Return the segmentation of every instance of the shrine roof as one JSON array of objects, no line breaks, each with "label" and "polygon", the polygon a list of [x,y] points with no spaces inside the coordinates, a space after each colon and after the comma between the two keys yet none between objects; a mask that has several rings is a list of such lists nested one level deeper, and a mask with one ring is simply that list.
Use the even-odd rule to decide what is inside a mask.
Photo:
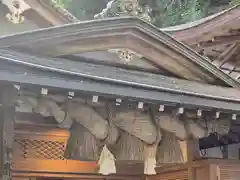
[{"label": "shrine roof", "polygon": [[[204,58],[219,69],[232,77],[232,79],[237,80],[240,78],[240,67],[237,62],[238,56],[235,56],[239,50],[239,42],[240,6],[238,5],[205,18],[192,22],[181,25],[159,29],[171,35],[175,39],[184,43],[205,57]],[[32,8],[27,10],[23,13],[26,18],[30,19],[36,23],[40,27],[49,27],[53,25],[59,25],[78,22],[79,20],[66,10],[53,1],[33,0],[23,0]],[[80,56],[92,57],[96,59],[100,57],[105,57],[105,59],[111,59],[119,60],[106,52],[100,52],[94,52],[81,53]],[[156,70],[156,67],[150,63],[141,59],[137,61],[135,61],[134,66],[141,68]],[[165,72],[162,69],[162,73],[169,74]],[[145,29],[141,30],[145,32]],[[158,67],[159,71],[160,67]]]},{"label": "shrine roof", "polygon": [[233,87],[239,87],[239,83],[214,66],[205,57],[200,55],[189,47],[176,40],[156,27],[146,22],[134,17],[123,17],[119,18],[112,18],[100,20],[94,20],[59,26],[5,36],[0,38],[0,48],[11,49],[23,52],[33,53],[53,57],[79,53],[106,50],[120,48],[124,48],[129,49],[139,54],[145,58],[155,66],[161,69],[162,68],[176,76],[186,79],[204,82],[213,83],[218,80],[219,80]]}]

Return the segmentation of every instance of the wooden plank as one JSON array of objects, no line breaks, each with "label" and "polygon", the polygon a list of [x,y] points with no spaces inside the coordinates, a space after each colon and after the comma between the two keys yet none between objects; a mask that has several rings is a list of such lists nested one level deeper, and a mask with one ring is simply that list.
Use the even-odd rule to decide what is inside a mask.
[{"label": "wooden plank", "polygon": [[91,173],[97,173],[98,169],[98,167],[97,163],[93,162],[85,162],[70,160],[42,160],[34,159],[30,159],[28,160],[14,161],[13,164],[13,172],[20,173],[24,173],[28,172],[31,173],[56,174],[68,174]]},{"label": "wooden plank", "polygon": [[220,180],[220,178],[218,172],[218,167],[219,169],[218,165],[212,164],[211,163],[209,170],[210,168],[209,173],[209,179],[212,180]]},{"label": "wooden plank", "polygon": [[210,180],[208,179],[209,177],[209,166],[205,166],[197,168],[196,169],[196,179],[194,180]]},{"label": "wooden plank", "polygon": [[[122,171],[125,167],[125,170],[121,172],[113,175],[104,176],[97,173],[99,168],[97,163],[93,162],[83,162],[71,160],[39,160],[35,159],[33,160],[25,160],[17,161],[17,162],[13,164],[13,176],[16,177],[43,177],[47,178],[48,177],[72,179],[98,179],[117,180],[124,179],[129,180],[136,179],[144,179],[144,175],[140,173],[135,174],[130,172],[129,171],[125,166],[127,164],[121,164]],[[136,169],[133,166],[132,169]]]},{"label": "wooden plank", "polygon": [[14,105],[16,98],[16,94],[15,90],[12,85],[8,86],[2,86],[1,84],[1,102],[2,106],[0,109],[0,179],[3,180],[11,180],[12,178],[12,161],[13,149],[12,149],[14,138],[14,117],[15,109]]}]

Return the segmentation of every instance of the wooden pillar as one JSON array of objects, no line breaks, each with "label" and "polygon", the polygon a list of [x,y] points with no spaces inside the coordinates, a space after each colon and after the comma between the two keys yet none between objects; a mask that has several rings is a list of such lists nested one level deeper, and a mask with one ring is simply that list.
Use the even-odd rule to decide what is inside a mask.
[{"label": "wooden pillar", "polygon": [[194,139],[190,139],[185,141],[180,141],[180,145],[183,155],[184,161],[185,163],[194,161],[196,159],[200,157],[199,153],[199,149],[198,140]]},{"label": "wooden pillar", "polygon": [[195,169],[193,167],[193,161],[200,157],[199,153],[199,149],[198,140],[194,139],[189,139],[187,140],[180,143],[180,144],[182,151],[185,163],[187,163],[189,167],[188,170],[188,174],[189,180],[195,180]]},{"label": "wooden pillar", "polygon": [[17,95],[16,91],[14,87],[9,85],[1,85],[0,88],[1,88],[0,95],[1,99],[0,116],[0,179],[3,180],[12,180],[12,151],[13,151],[12,147],[14,139],[14,120],[15,106],[14,108],[16,96]]}]

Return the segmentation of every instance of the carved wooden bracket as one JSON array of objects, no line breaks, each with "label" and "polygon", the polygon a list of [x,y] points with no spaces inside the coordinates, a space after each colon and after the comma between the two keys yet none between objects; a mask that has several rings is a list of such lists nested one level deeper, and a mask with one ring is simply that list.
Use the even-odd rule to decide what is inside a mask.
[{"label": "carved wooden bracket", "polygon": [[24,19],[23,12],[31,8],[31,7],[22,0],[2,0],[2,4],[3,3],[8,7],[9,11],[9,12],[10,13],[6,14],[6,18],[10,21],[15,24],[18,24],[24,22]]}]

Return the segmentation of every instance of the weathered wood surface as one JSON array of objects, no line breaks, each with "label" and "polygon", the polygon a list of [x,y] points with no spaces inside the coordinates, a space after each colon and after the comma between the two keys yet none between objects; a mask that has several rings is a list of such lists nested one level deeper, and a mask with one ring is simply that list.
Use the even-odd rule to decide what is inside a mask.
[{"label": "weathered wood surface", "polygon": [[87,162],[83,162],[71,160],[40,160],[34,159],[32,160],[22,160],[13,163],[13,175],[16,176],[28,176],[33,177],[37,175],[38,176],[53,177],[77,177],[82,175],[80,174],[87,176],[87,173],[92,174],[97,173],[98,169],[98,165],[94,162],[95,163]]},{"label": "weathered wood surface", "polygon": [[220,79],[224,82],[232,86],[237,87],[240,85],[236,82],[211,64],[206,59],[161,31],[147,23],[135,18],[115,18],[109,19],[77,23],[72,25],[68,25],[40,30],[39,31],[29,32],[11,36],[7,36],[0,38],[0,47],[17,48],[19,51],[24,49],[30,52],[47,53],[54,56],[59,55],[83,52],[84,51],[91,51],[111,49],[122,47],[131,49],[137,53],[141,54],[155,64],[166,69],[175,74],[188,79],[211,82],[216,79]]},{"label": "weathered wood surface", "polygon": [[1,85],[1,103],[2,105],[0,109],[0,118],[1,116],[0,125],[0,175],[0,179],[3,180],[11,180],[12,178],[12,161],[13,151],[14,131],[14,120],[15,106],[14,108],[17,93],[13,87],[14,86],[6,85]]},{"label": "weathered wood surface", "polygon": [[[151,101],[161,101],[180,104],[184,104],[192,106],[202,106],[208,108],[218,108],[232,111],[240,109],[239,106],[238,99],[239,92],[235,89],[219,87],[180,80],[150,73],[145,73],[136,71],[132,71],[120,68],[107,67],[100,65],[90,64],[86,63],[72,64],[80,69],[74,72],[68,67],[65,69],[59,67],[61,63],[55,63],[54,61],[46,60],[49,64],[45,67],[47,71],[36,70],[29,67],[16,65],[15,63],[22,63],[29,66],[36,66],[43,65],[40,60],[45,60],[41,58],[31,61],[25,55],[25,62],[21,62],[18,60],[20,56],[13,57],[9,55],[8,59],[11,58],[16,62],[10,65],[7,63],[1,62],[1,80],[5,81],[22,83],[30,85],[47,86],[58,88],[75,90],[109,95],[113,95],[121,97],[130,97],[136,99],[143,99]],[[87,81],[84,79],[75,78],[78,76],[85,78],[89,78],[102,81],[101,83],[94,81]],[[149,81],[149,77],[153,77],[151,81]],[[101,73],[103,72],[110,72],[107,74]],[[11,68],[11,72],[6,70]],[[56,70],[61,72],[51,72]],[[142,88],[149,89],[146,91]],[[33,63],[41,63],[38,65]],[[88,74],[84,73],[88,70]],[[138,80],[140,76],[142,80]],[[49,65],[54,65],[53,68]],[[16,74],[12,72],[17,72]]]},{"label": "weathered wood surface", "polygon": [[208,96],[213,98],[232,99],[238,99],[238,90],[236,90],[203,84],[164,76],[152,73],[148,73],[139,71],[129,70],[122,68],[118,68],[101,65],[92,63],[71,61],[71,60],[56,58],[44,58],[42,57],[19,53],[11,51],[0,50],[0,54],[2,54],[2,60],[4,60],[23,65],[27,67],[34,67],[38,69],[43,69],[47,71],[51,71],[56,72],[63,74],[74,75],[82,77],[89,78],[96,80],[111,81],[109,82],[120,83],[127,85],[133,85],[142,87],[162,90],[166,90],[188,94],[202,96]]}]

